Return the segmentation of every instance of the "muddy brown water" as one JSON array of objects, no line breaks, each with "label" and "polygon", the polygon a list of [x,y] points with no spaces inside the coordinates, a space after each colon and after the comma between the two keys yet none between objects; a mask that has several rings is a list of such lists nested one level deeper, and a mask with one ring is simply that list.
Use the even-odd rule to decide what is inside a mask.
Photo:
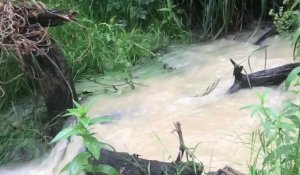
[{"label": "muddy brown water", "polygon": [[[255,94],[270,89],[270,105],[276,108],[285,96],[280,87],[270,88],[255,88],[247,90],[241,90],[233,94],[225,94],[233,82],[232,66],[228,58],[232,58],[238,62],[244,60],[253,51],[259,47],[243,42],[222,39],[209,43],[192,45],[185,47],[173,47],[172,52],[163,56],[163,61],[176,70],[165,76],[156,76],[146,79],[138,78],[144,71],[139,69],[135,73],[136,81],[149,86],[147,87],[137,86],[137,90],[118,96],[98,97],[89,113],[90,116],[109,115],[115,116],[119,119],[112,124],[97,125],[92,128],[99,139],[112,145],[119,151],[140,154],[142,158],[169,161],[176,159],[179,145],[177,135],[172,132],[174,128],[173,123],[177,121],[181,122],[185,142],[187,146],[192,147],[198,145],[195,154],[198,160],[204,164],[206,170],[214,170],[228,165],[246,173],[251,154],[249,147],[251,132],[257,128],[257,123],[250,116],[250,111],[239,109],[246,105],[260,102]],[[49,154],[42,159],[20,165],[10,165],[0,168],[0,175],[58,175],[64,164],[71,160],[82,147],[81,140],[73,137],[71,143],[67,144],[65,141],[59,142]],[[283,64],[292,62],[292,47],[290,42],[274,37],[266,42],[272,45],[268,48],[268,57],[267,68],[275,67]],[[260,51],[251,58],[252,67],[253,71],[262,70],[264,66],[264,51]],[[193,97],[200,94],[220,76],[221,80],[213,92],[203,97]]]}]

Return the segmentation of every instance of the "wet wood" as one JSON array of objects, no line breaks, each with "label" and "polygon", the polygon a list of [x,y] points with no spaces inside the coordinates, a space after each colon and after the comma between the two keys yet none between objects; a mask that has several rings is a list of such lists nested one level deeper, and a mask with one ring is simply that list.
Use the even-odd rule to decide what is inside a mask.
[{"label": "wet wood", "polygon": [[[166,174],[171,175],[177,175],[178,170],[182,170],[181,175],[201,175],[203,170],[203,166],[199,164],[195,164],[196,172],[194,169],[194,164],[191,162],[182,162],[172,163],[164,162],[153,160],[148,160],[140,158],[140,155],[131,155],[127,153],[115,152],[107,150],[102,149],[101,154],[101,160],[97,161],[93,161],[93,164],[96,165],[102,164],[109,165],[115,168],[123,175],[149,175],[147,174],[156,175],[162,175]],[[102,175],[104,174],[98,173],[87,173],[87,175]]]},{"label": "wet wood", "polygon": [[233,74],[235,78],[234,83],[230,88],[227,93],[232,93],[236,92],[241,89],[256,87],[263,86],[273,86],[280,85],[287,77],[292,70],[297,67],[300,66],[300,62],[288,64],[270,69],[268,69],[252,73],[247,75],[243,73],[242,74],[243,68],[243,66],[241,66],[236,63],[231,59],[231,61],[234,66],[234,70]]}]

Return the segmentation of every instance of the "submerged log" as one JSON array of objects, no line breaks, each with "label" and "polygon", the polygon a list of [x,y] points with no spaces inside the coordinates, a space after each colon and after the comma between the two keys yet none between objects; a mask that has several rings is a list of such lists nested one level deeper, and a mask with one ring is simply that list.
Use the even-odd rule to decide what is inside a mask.
[{"label": "submerged log", "polygon": [[227,93],[233,93],[241,89],[245,88],[249,88],[263,86],[271,86],[280,85],[287,77],[292,70],[297,67],[300,66],[300,62],[288,64],[274,68],[260,71],[252,73],[247,75],[242,73],[243,69],[243,66],[241,66],[236,63],[231,59],[230,60],[231,62],[234,66],[234,70],[233,74],[235,78],[234,83],[230,88]]},{"label": "submerged log", "polygon": [[[131,155],[127,153],[114,152],[108,150],[102,149],[101,154],[101,159],[98,161],[93,160],[93,164],[96,165],[102,164],[109,165],[113,167],[117,170],[123,175],[144,175],[148,174],[155,175],[162,175],[166,174],[171,175],[177,175],[181,171],[180,175],[201,175],[203,171],[203,167],[202,164],[195,163],[191,162],[184,162],[170,163],[153,160],[148,160],[140,158],[139,155]],[[87,175],[104,175],[101,173],[87,173]]]}]

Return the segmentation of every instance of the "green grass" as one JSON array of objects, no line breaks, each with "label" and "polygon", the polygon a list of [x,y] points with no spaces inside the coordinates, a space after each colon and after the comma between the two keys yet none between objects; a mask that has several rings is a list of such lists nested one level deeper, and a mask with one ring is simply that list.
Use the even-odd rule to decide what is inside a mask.
[{"label": "green grass", "polygon": [[13,162],[22,162],[34,159],[39,157],[45,153],[49,147],[48,142],[50,138],[46,136],[48,126],[47,122],[43,121],[43,116],[46,116],[45,109],[38,107],[33,114],[33,106],[28,102],[24,104],[20,103],[4,113],[0,113],[1,119],[0,126],[1,130],[0,137],[0,164],[2,165],[6,163]]},{"label": "green grass", "polygon": [[14,57],[2,54],[1,53],[0,60],[0,111],[1,111],[8,108],[12,104],[17,102],[19,97],[20,98],[30,94],[30,92],[34,91],[34,88],[29,86],[31,82],[27,80],[24,76],[17,77],[22,74],[22,71],[18,61],[14,58]]},{"label": "green grass", "polygon": [[68,9],[74,9],[79,12],[78,20],[79,26],[72,22],[66,26],[49,30],[54,38],[58,39],[61,44],[66,56],[70,63],[74,74],[79,77],[85,74],[96,74],[103,73],[108,71],[121,70],[143,62],[146,60],[156,57],[156,52],[160,49],[167,47],[174,40],[186,41],[189,35],[185,32],[176,15],[172,13],[171,9],[172,4],[161,1],[101,1],[77,1],[78,3],[66,0],[62,1],[49,1],[49,3],[59,7],[64,7]]}]

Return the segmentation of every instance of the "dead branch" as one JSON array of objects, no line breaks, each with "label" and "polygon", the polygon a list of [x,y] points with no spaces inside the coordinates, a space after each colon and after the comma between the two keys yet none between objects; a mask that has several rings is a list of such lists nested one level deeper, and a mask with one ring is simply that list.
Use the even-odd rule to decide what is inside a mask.
[{"label": "dead branch", "polygon": [[[188,162],[190,157],[191,158],[193,163],[194,162],[196,161],[196,158],[192,150],[193,149],[188,148],[185,144],[183,137],[183,132],[182,134],[181,126],[180,122],[176,122],[174,123],[175,129],[173,132],[177,132],[179,139],[179,144],[180,144],[179,148],[179,152],[177,158],[175,162],[181,162],[183,157],[184,153],[186,153],[186,158]],[[201,161],[200,164],[202,165]]]}]

